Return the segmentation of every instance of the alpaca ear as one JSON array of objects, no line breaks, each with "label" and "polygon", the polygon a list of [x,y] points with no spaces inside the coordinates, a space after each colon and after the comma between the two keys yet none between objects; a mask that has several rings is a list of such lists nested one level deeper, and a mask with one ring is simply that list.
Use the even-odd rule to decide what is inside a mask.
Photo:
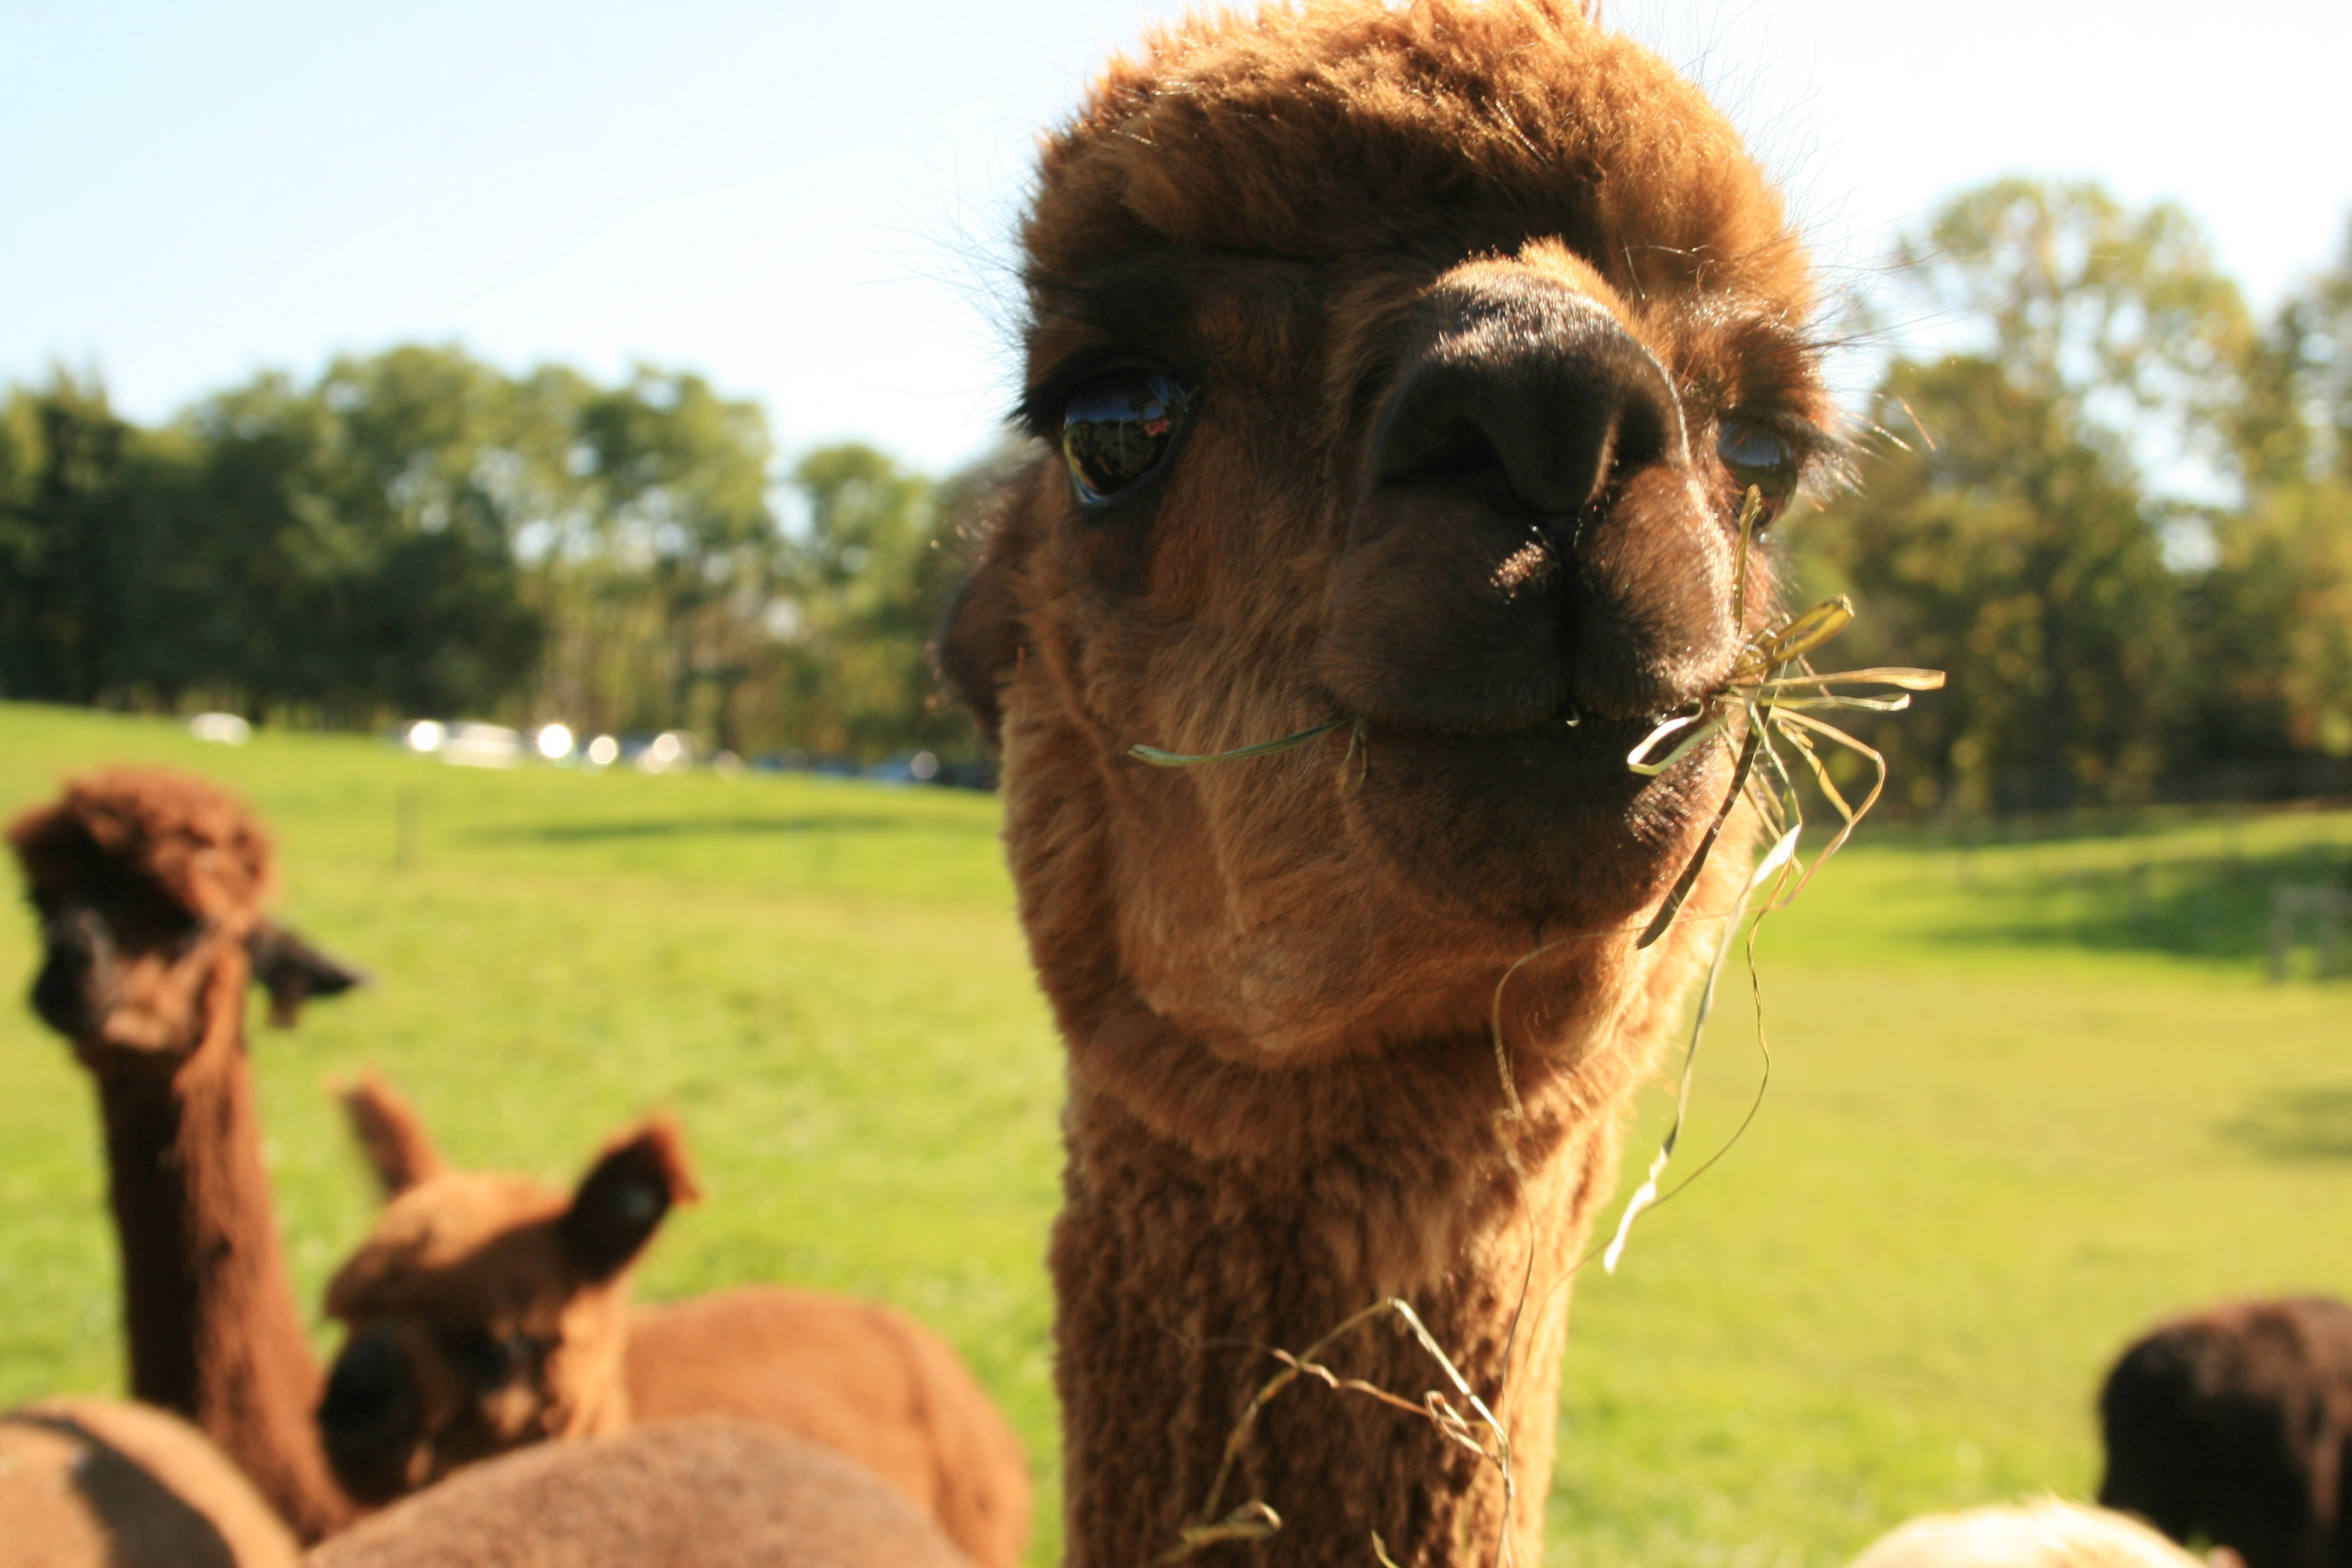
[{"label": "alpaca ear", "polygon": [[265,920],[257,921],[245,939],[254,979],[265,987],[270,996],[270,1023],[278,1027],[292,1027],[308,998],[337,994],[366,982],[365,973],[331,958],[288,928]]},{"label": "alpaca ear", "polygon": [[956,700],[972,714],[989,747],[1000,746],[1003,716],[1000,689],[1014,671],[1022,652],[1012,520],[1004,517],[982,538],[974,564],[955,591],[931,651],[934,667]]},{"label": "alpaca ear", "polygon": [[698,1197],[676,1126],[658,1119],[608,1148],[583,1179],[558,1226],[563,1244],[585,1276],[595,1282],[608,1279],[631,1264],[651,1238],[672,1205]]},{"label": "alpaca ear", "polygon": [[369,1072],[335,1091],[352,1131],[386,1201],[442,1173],[446,1168],[412,1105],[382,1078]]}]

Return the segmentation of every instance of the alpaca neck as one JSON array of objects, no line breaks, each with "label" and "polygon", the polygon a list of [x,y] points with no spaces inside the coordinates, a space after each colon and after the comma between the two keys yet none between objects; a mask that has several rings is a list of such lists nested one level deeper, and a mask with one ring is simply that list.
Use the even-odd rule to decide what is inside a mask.
[{"label": "alpaca neck", "polygon": [[[1489,1563],[1506,1532],[1521,1568],[1540,1561],[1540,1512],[1549,1483],[1569,1276],[1613,1173],[1615,1109],[1647,1053],[1596,1047],[1544,1079],[1539,1063],[1522,1064],[1523,1114],[1498,1120],[1504,1096],[1484,1033],[1392,1046],[1369,1058],[1285,1072],[1237,1068],[1132,1008],[1122,1025],[1073,1044],[1065,1207],[1053,1237],[1070,1568],[1135,1568],[1170,1551],[1183,1530],[1256,1500],[1281,1516],[1282,1529],[1253,1547],[1210,1546],[1198,1562],[1309,1565],[1373,1562],[1371,1534],[1406,1568]],[[1271,1351],[1303,1352],[1352,1315],[1391,1296],[1405,1300],[1510,1436],[1516,1504],[1507,1509],[1499,1467],[1443,1439],[1432,1420],[1302,1377],[1265,1404],[1213,1502],[1214,1476],[1246,1403],[1283,1366]],[[1476,1423],[1449,1378],[1391,1312],[1356,1328],[1318,1354],[1335,1374],[1375,1384],[1418,1405],[1432,1389]],[[1214,1133],[1192,1119],[1216,1106]]]},{"label": "alpaca neck", "polygon": [[245,975],[226,963],[214,980],[206,1037],[194,1052],[168,1072],[139,1065],[101,1069],[99,1078],[121,1267],[131,1390],[137,1398],[183,1414],[213,1437],[305,1540],[316,1540],[350,1517],[351,1506],[331,1480],[312,1422],[320,1378],[297,1310],[272,1213],[243,1034]]}]

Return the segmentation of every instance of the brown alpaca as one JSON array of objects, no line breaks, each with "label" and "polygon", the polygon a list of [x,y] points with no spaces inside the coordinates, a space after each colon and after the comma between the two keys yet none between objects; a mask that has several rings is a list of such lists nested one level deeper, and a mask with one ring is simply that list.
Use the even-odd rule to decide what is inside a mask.
[{"label": "brown alpaca", "polygon": [[[1187,21],[1106,68],[1074,120],[1048,137],[1026,226],[1025,424],[1046,449],[1010,486],[940,639],[940,668],[1002,747],[1007,847],[1034,958],[1070,1053],[1065,1202],[1052,1242],[1070,1563],[1129,1568],[1195,1545],[1209,1562],[1370,1563],[1375,1532],[1400,1564],[1538,1560],[1570,1273],[1612,1183],[1620,1115],[1675,1028],[1754,837],[1744,809],[1669,935],[1635,945],[1727,791],[1729,758],[1705,749],[1655,779],[1624,762],[1654,723],[1712,690],[1771,605],[1768,579],[1731,615],[1740,497],[1760,489],[1768,522],[1833,448],[1809,322],[1812,286],[1780,202],[1723,119],[1662,63],[1558,0],[1329,0]],[[1418,1417],[1303,1379],[1266,1405],[1221,1491],[1219,1465],[1246,1403],[1291,1352],[1386,1297],[1408,1300],[1509,1433],[1517,1504],[1507,1512],[1499,1471]],[[1446,1382],[1391,1317],[1332,1343],[1327,1364],[1414,1399]],[[1336,721],[1328,734],[1282,754],[1162,769],[1133,758],[1133,744],[1210,754]],[[1250,1544],[1184,1533],[1254,1500],[1282,1521]],[[1517,1115],[1489,1027],[1498,1013]]]},{"label": "brown alpaca", "polygon": [[372,1235],[330,1284],[327,1310],[352,1328],[319,1415],[331,1461],[352,1495],[381,1503],[489,1455],[548,1438],[574,1439],[688,1415],[726,1415],[787,1431],[861,1460],[921,1506],[982,1568],[1013,1568],[1027,1538],[1031,1483],[1019,1443],[985,1393],[944,1342],[889,1308],[814,1291],[755,1287],[631,1311],[625,1299],[635,1262],[672,1205],[695,1195],[677,1131],[658,1121],[611,1143],[571,1194],[515,1176],[450,1171],[410,1107],[382,1081],[368,1079],[345,1091],[344,1105],[389,1202]]},{"label": "brown alpaca", "polygon": [[971,1563],[901,1494],[851,1460],[786,1435],[730,1421],[706,1417],[671,1422],[589,1441],[520,1450],[474,1467],[365,1521],[306,1557],[307,1568],[971,1568]]},{"label": "brown alpaca", "polygon": [[80,1398],[43,1401],[0,1415],[0,1568],[291,1568],[299,1552],[293,1536],[247,1480],[201,1432],[155,1407],[111,1400]]},{"label": "brown alpaca", "polygon": [[170,773],[116,770],[72,782],[58,803],[24,813],[8,831],[43,928],[46,956],[31,994],[36,1012],[68,1040],[99,1089],[121,1262],[131,1389],[135,1397],[188,1417],[227,1454],[306,1541],[344,1521],[352,1510],[328,1472],[310,1416],[320,1381],[289,1283],[268,1191],[245,1037],[246,990],[252,979],[268,987],[276,1021],[290,1025],[305,999],[346,989],[357,978],[260,913],[272,882],[267,837],[251,814],[213,784]]},{"label": "brown alpaca", "polygon": [[2348,1568],[2352,1557],[2352,1305],[2324,1297],[2231,1302],[2163,1323],[2129,1345],[2108,1373],[2098,1401],[2107,1463],[2097,1497],[2104,1506],[2137,1513],[2176,1541],[2204,1540],[2233,1550],[2248,1568]]}]

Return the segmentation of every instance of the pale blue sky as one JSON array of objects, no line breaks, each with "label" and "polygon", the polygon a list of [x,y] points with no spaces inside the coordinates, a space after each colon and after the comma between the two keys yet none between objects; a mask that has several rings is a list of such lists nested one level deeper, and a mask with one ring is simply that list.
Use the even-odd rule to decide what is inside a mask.
[{"label": "pale blue sky", "polygon": [[[54,360],[102,372],[123,408],[146,420],[265,365],[311,374],[335,351],[453,339],[509,368],[557,357],[609,376],[635,358],[702,369],[728,391],[763,400],[787,448],[856,436],[934,467],[983,446],[1009,401],[1002,334],[1006,250],[1035,127],[1067,109],[1097,58],[1172,5],[1135,0],[972,0],[891,4],[667,0],[661,6],[504,0],[188,5],[0,3],[0,380],[37,378]],[[2352,0],[1980,0],[1964,6],[1901,0],[1608,0],[1607,16],[1696,71],[1786,182],[1826,261],[1857,276],[1943,194],[2004,171],[2098,175],[2134,198],[2179,197],[2209,223],[2225,261],[2263,302],[2337,252],[2352,206],[2352,131],[2341,74],[2352,52]]]}]

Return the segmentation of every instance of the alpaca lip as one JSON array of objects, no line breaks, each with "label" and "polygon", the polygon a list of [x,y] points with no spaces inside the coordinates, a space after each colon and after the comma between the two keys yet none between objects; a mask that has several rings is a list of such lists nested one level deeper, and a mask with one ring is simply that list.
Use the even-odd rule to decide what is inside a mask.
[{"label": "alpaca lip", "polygon": [[1517,751],[1529,758],[1570,762],[1582,767],[1595,759],[1610,758],[1613,768],[1621,767],[1623,755],[1656,725],[1650,718],[1628,719],[1582,710],[1573,701],[1565,701],[1538,723],[1507,730],[1486,731],[1427,728],[1391,722],[1378,724],[1360,720],[1366,747],[1376,752],[1383,739],[1436,752],[1490,757]]}]

